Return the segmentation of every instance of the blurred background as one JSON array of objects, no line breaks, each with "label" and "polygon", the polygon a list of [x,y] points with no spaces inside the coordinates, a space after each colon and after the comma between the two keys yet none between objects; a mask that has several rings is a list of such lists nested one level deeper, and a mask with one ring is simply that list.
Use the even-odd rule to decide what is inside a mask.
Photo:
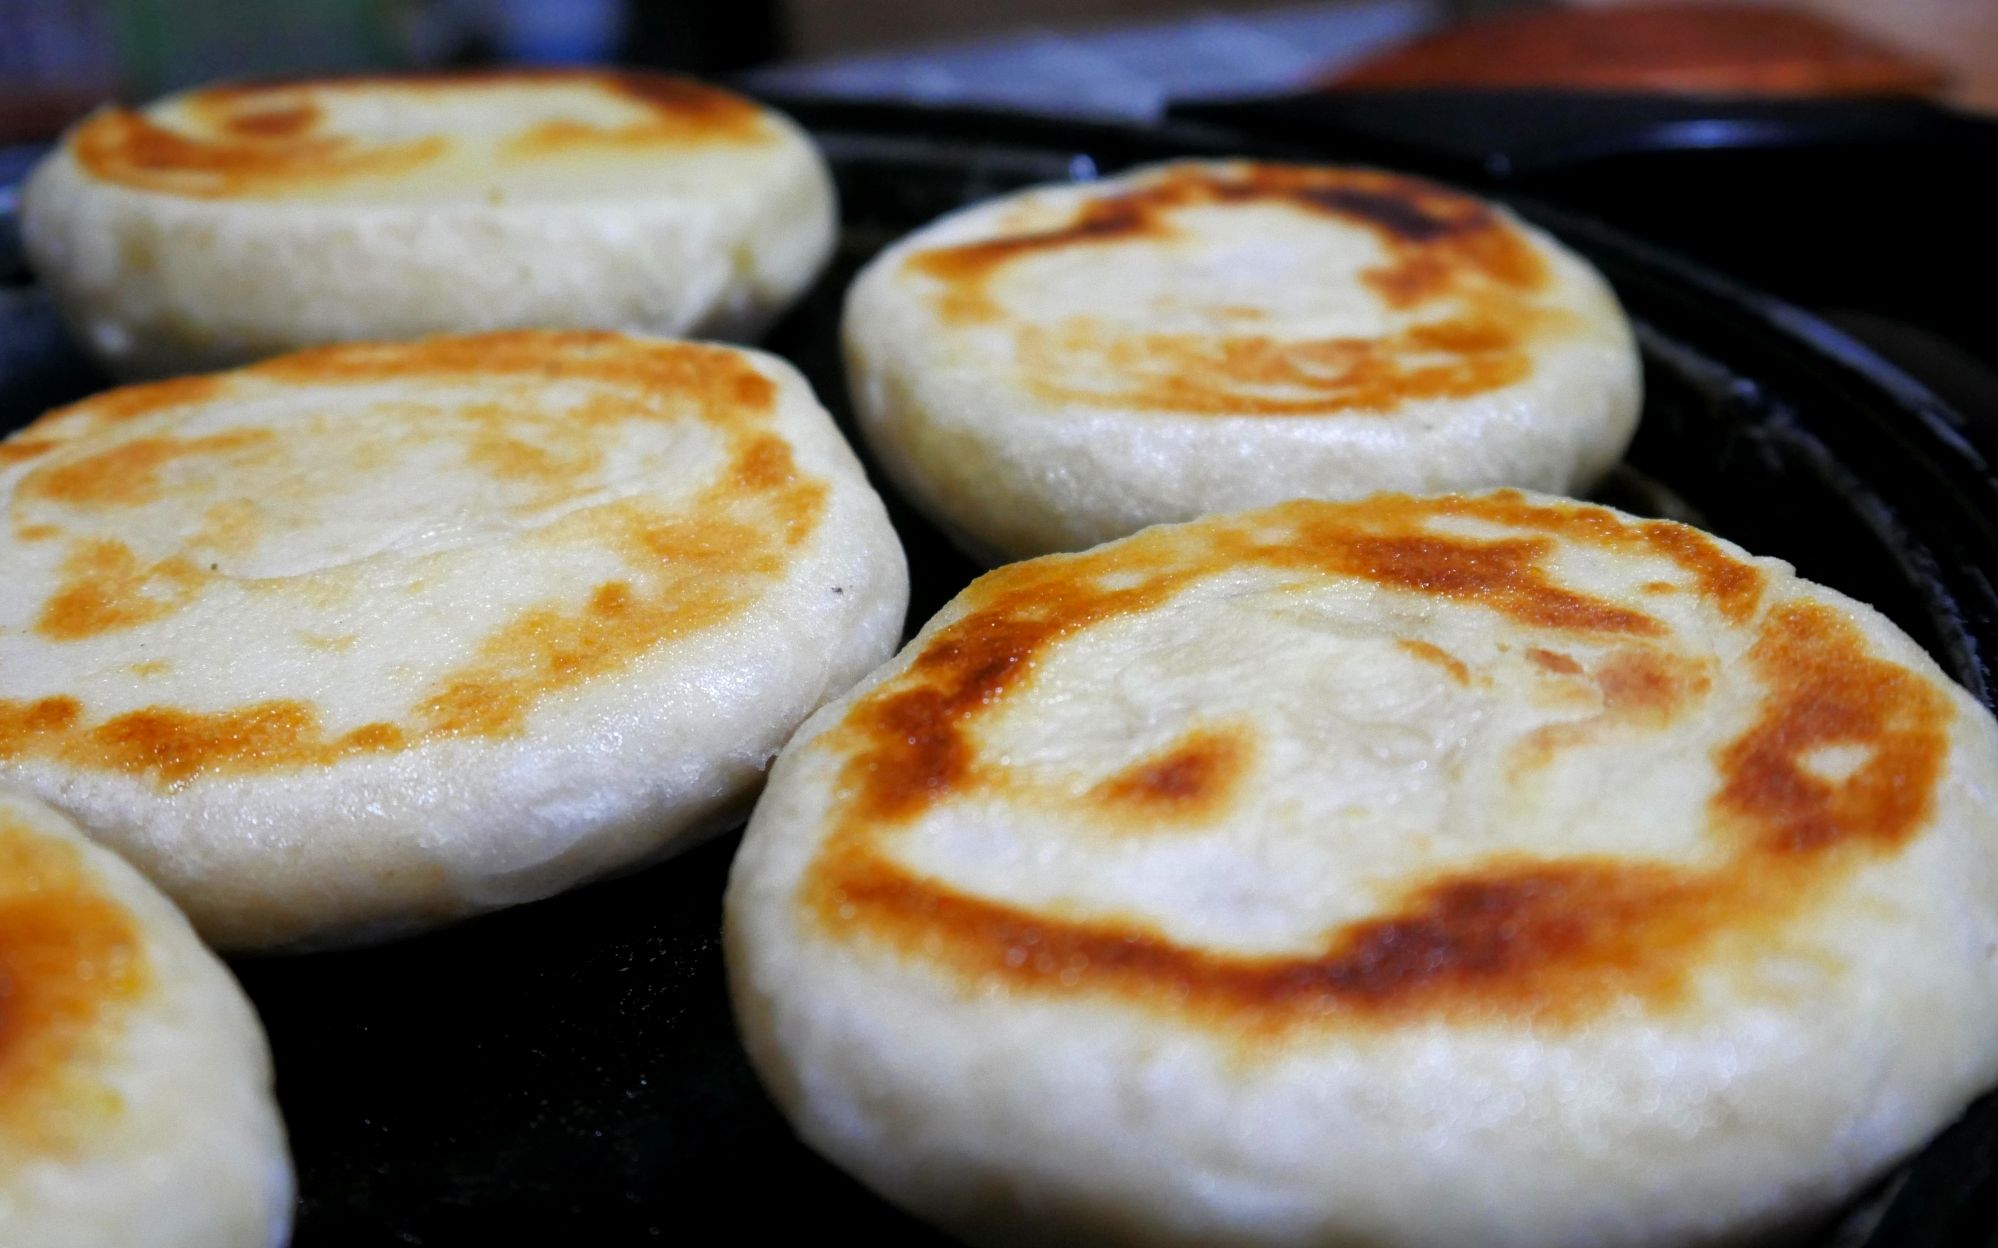
[{"label": "blurred background", "polygon": [[1367,85],[1550,85],[1768,93],[1912,93],[1998,110],[1998,0],[1786,0],[1786,4],[1592,0],[1565,5],[1502,0],[1377,0],[1279,5],[1253,0],[985,0],[980,4],[897,0],[0,0],[0,142],[43,138],[101,98],[141,98],[211,78],[392,67],[613,61],[696,72],[787,92],[990,105],[1138,120],[1157,115],[1167,100],[1263,94],[1352,79]]}]

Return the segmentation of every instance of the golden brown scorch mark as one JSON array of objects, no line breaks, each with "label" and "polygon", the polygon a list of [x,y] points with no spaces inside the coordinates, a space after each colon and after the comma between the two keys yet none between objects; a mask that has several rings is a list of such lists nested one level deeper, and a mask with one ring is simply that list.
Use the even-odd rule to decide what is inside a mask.
[{"label": "golden brown scorch mark", "polygon": [[175,613],[194,599],[207,578],[202,569],[180,556],[144,564],[124,543],[104,538],[75,543],[61,568],[61,581],[35,618],[34,632],[53,641],[75,641],[135,627]]},{"label": "golden brown scorch mark", "polygon": [[1583,669],[1580,663],[1570,655],[1537,647],[1529,647],[1525,653],[1528,660],[1544,671],[1560,675],[1579,675]]},{"label": "golden brown scorch mark", "polygon": [[[59,570],[60,581],[35,617],[34,631],[50,640],[73,641],[127,629],[165,617],[191,603],[209,578],[206,567],[179,554],[147,562],[121,541],[101,537],[71,541]],[[109,447],[66,459],[55,457],[24,474],[13,492],[17,499],[90,512],[113,511],[153,503],[167,490],[161,474],[179,461],[269,453],[277,437],[270,430],[242,429],[195,437],[153,436],[113,442]],[[91,422],[80,418],[94,411],[100,421],[127,419],[141,404],[120,390],[45,418],[32,429],[73,429]],[[16,534],[24,540],[45,540],[63,535],[60,526],[17,523]],[[21,443],[59,450],[68,444],[65,438],[46,434],[0,443],[0,449]],[[207,490],[218,466],[205,463],[198,488]],[[204,537],[224,539],[229,532],[212,524],[202,530]],[[184,389],[166,391],[169,406],[177,405]]]},{"label": "golden brown scorch mark", "polygon": [[81,124],[69,139],[72,152],[85,170],[102,181],[193,198],[255,198],[307,191],[366,177],[387,177],[412,171],[449,152],[449,141],[436,136],[392,142],[364,143],[347,135],[292,132],[278,135],[259,135],[228,126],[222,133],[205,136],[186,133],[127,109],[112,107],[98,112]]},{"label": "golden brown scorch mark", "polygon": [[216,397],[225,386],[224,374],[208,374],[133,385],[118,388],[49,414],[35,423],[44,426],[55,423],[56,418],[66,412],[85,410],[96,420],[107,423],[118,423],[180,407],[206,402]]},{"label": "golden brown scorch mark", "polygon": [[198,198],[265,198],[304,193],[358,179],[393,177],[449,156],[456,140],[444,134],[369,140],[332,129],[322,102],[347,92],[462,92],[540,87],[600,92],[635,107],[642,120],[611,126],[555,118],[525,129],[502,144],[508,159],[535,159],[567,151],[617,147],[644,150],[699,144],[760,142],[771,132],[759,108],[738,96],[688,79],[642,72],[585,70],[517,69],[474,73],[308,79],[215,86],[192,93],[186,100],[188,124],[162,120],[118,106],[101,110],[79,125],[67,142],[79,162],[92,176],[122,185]]},{"label": "golden brown scorch mark", "polygon": [[1245,728],[1196,728],[1162,751],[1135,763],[1096,786],[1089,796],[1092,805],[1110,815],[1126,814],[1149,826],[1161,821],[1180,821],[1204,818],[1224,810],[1241,785],[1253,760],[1253,743]]},{"label": "golden brown scorch mark", "polygon": [[[1158,607],[1197,579],[1246,562],[1362,579],[1475,604],[1559,640],[1609,648],[1594,670],[1609,715],[1630,722],[1665,722],[1705,693],[1705,665],[1669,649],[1657,621],[1557,586],[1544,571],[1551,536],[1671,559],[1700,583],[1720,616],[1739,623],[1754,617],[1763,575],[1690,528],[1623,519],[1604,509],[1499,494],[1470,499],[1377,499],[1358,504],[1293,503],[1255,517],[1145,534],[1102,552],[1032,561],[991,573],[967,591],[971,610],[935,634],[905,672],[862,698],[820,743],[845,755],[831,834],[805,875],[799,899],[816,925],[842,939],[869,941],[962,977],[1036,993],[1108,997],[1202,1022],[1231,1037],[1271,1035],[1310,1021],[1387,1025],[1422,1017],[1511,1017],[1571,1024],[1621,997],[1663,1007],[1682,997],[1694,973],[1744,937],[1775,928],[1861,855],[1896,849],[1923,827],[1949,745],[1950,701],[1919,675],[1873,656],[1858,629],[1831,607],[1804,601],[1781,602],[1764,613],[1747,664],[1766,694],[1757,722],[1715,755],[1723,782],[1707,813],[1727,859],[1713,870],[1585,857],[1549,861],[1503,856],[1412,883],[1377,916],[1329,929],[1317,950],[1303,955],[1239,955],[1188,945],[1136,919],[1063,917],[974,895],[898,864],[886,841],[930,809],[1008,781],[1004,769],[977,754],[970,727],[1029,683],[1046,650],[1097,622]],[[1831,746],[1863,747],[1865,762],[1836,782],[1809,769],[1809,756]],[[1496,540],[1441,535],[1429,521],[1475,519],[1535,534]],[[1147,760],[1131,774],[1172,783],[1170,760]],[[1087,819],[1117,797],[1099,789],[1081,809]],[[1565,652],[1543,647],[1541,664],[1560,674]],[[1274,520],[1289,530],[1281,541],[1261,535]]]},{"label": "golden brown scorch mark", "polygon": [[105,450],[34,471],[22,480],[17,492],[21,498],[46,500],[76,507],[132,507],[156,500],[161,492],[160,473],[164,467],[180,460],[270,447],[277,435],[266,429],[243,429],[190,438],[146,437],[118,443]]},{"label": "golden brown scorch mark", "polygon": [[56,449],[61,445],[57,441],[46,439],[15,438],[0,442],[0,468],[29,461]]},{"label": "golden brown scorch mark", "polygon": [[1532,372],[1531,345],[1542,333],[1563,328],[1567,320],[1537,300],[1549,280],[1544,260],[1519,228],[1477,199],[1413,178],[1364,169],[1241,164],[1221,168],[1175,167],[1132,189],[1087,200],[1071,222],[1059,227],[917,252],[906,263],[935,282],[939,306],[947,320],[972,323],[1002,315],[989,287],[1001,267],[1024,258],[1075,249],[1179,238],[1174,214],[1199,206],[1277,205],[1370,230],[1386,252],[1386,261],[1362,273],[1362,280],[1392,309],[1438,305],[1446,314],[1379,337],[1298,339],[1251,333],[1115,333],[1087,319],[1018,325],[1015,335],[1024,378],[1047,398],[1116,407],[1205,414],[1304,415],[1392,412],[1410,401],[1468,397],[1516,384]]},{"label": "golden brown scorch mark", "polygon": [[[1655,731],[1667,727],[1712,690],[1709,664],[1694,660],[1667,646],[1641,646],[1614,649],[1600,659],[1585,685],[1598,701],[1594,713],[1579,719],[1542,725],[1513,746],[1510,771],[1515,783],[1523,781],[1527,773],[1548,766],[1561,751],[1629,729]],[[1585,668],[1570,655],[1534,647],[1525,652],[1536,667],[1558,678],[1584,676]]]},{"label": "golden brown scorch mark", "polygon": [[1449,674],[1455,683],[1466,686],[1471,682],[1468,666],[1455,656],[1435,644],[1417,639],[1402,639],[1397,644],[1403,651],[1423,661],[1439,667]]},{"label": "golden brown scorch mark", "polygon": [[755,143],[770,132],[761,110],[741,97],[692,80],[664,75],[626,72],[602,75],[601,85],[646,107],[647,119],[625,125],[607,126],[560,120],[542,123],[508,142],[507,154],[518,157],[541,158],[568,151],[588,151],[605,147],[643,150],[652,147],[712,143]]},{"label": "golden brown scorch mark", "polygon": [[35,831],[0,805],[0,1137],[9,1141],[7,1151],[33,1158],[72,1147],[74,1134],[117,1108],[116,1092],[90,1078],[87,1063],[101,1047],[123,1011],[143,993],[150,979],[142,935],[124,908],[105,895],[76,849]]},{"label": "golden brown scorch mark", "polygon": [[[737,615],[786,572],[794,551],[815,533],[826,502],[826,483],[798,469],[788,443],[771,430],[776,385],[733,351],[690,344],[634,341],[610,334],[518,332],[408,344],[326,348],[242,370],[257,377],[311,384],[464,376],[589,381],[633,394],[622,419],[662,419],[648,398],[673,394],[720,434],[728,457],[722,476],[672,511],[638,497],[572,513],[541,532],[540,540],[614,549],[625,562],[625,574],[596,586],[579,601],[552,601],[527,609],[470,647],[466,661],[440,677],[400,719],[334,732],[309,702],[285,698],[211,711],[154,705],[96,722],[71,698],[0,699],[0,759],[54,758],[76,767],[142,775],[169,787],[205,774],[263,772],[313,766],[455,736],[501,737],[520,732],[528,714],[547,697],[616,671],[671,640],[716,626]],[[75,640],[158,618],[200,590],[206,571],[178,557],[146,565],[119,542],[81,542],[63,568],[63,584],[42,608],[36,631],[53,640]],[[613,412],[596,409],[578,428],[611,421]]]}]

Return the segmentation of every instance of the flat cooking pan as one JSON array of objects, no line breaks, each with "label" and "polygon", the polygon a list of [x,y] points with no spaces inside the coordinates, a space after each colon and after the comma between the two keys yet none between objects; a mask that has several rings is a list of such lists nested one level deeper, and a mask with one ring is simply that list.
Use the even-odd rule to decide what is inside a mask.
[{"label": "flat cooking pan", "polygon": [[[815,1158],[794,1140],[755,1082],[732,1031],[720,962],[719,903],[734,835],[632,876],[379,949],[235,963],[271,1034],[301,1184],[297,1246],[457,1245],[493,1239],[617,1245],[835,1232],[885,1247],[943,1242]],[[1612,281],[1637,324],[1647,369],[1645,419],[1626,468],[1602,491],[1606,502],[1694,521],[1881,608],[1987,703],[1998,681],[1998,597],[1981,566],[1998,547],[1998,485],[1986,457],[1995,431],[1970,426],[1922,387],[1821,322],[1591,222],[1528,203],[1518,208],[1591,258]],[[840,297],[854,269],[892,238],[960,204],[1041,180],[1087,177],[1147,159],[1241,151],[1297,155],[1194,124],[1140,131],[989,114],[791,103],[824,144],[840,184],[846,226],[835,267],[768,345],[797,362],[844,422],[843,384],[835,343]],[[1988,1097],[1919,1156],[1829,1223],[1820,1242],[1840,1247],[1988,1243],[1998,1223],[1998,1101]],[[6,251],[7,223],[0,219],[0,432],[103,384],[64,344],[44,301]],[[910,632],[976,572],[891,494],[913,572]]]}]

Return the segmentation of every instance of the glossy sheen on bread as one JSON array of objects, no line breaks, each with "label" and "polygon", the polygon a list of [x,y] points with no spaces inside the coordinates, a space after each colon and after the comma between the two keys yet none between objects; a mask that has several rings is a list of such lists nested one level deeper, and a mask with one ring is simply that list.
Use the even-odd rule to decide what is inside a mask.
[{"label": "glossy sheen on bread", "polygon": [[883,1194],[973,1242],[1605,1245],[1757,1242],[1805,1228],[1943,1126],[1998,1075],[1998,726],[1901,632],[1872,610],[1697,530],[1540,495],[1496,494],[1305,503],[1156,528],[1082,554],[1017,563],[978,580],[857,691],[809,721],[780,758],[738,856],[727,901],[727,949],[737,1018],[759,1071],[806,1141]]},{"label": "glossy sheen on bread", "polygon": [[24,242],[33,265],[79,340],[116,374],[149,376],[219,367],[322,343],[508,328],[594,328],[738,338],[753,336],[810,282],[831,249],[835,212],[828,174],[810,141],[783,116],[693,80],[633,72],[512,70],[479,74],[328,79],[222,85],[171,96],[140,110],[107,107],[79,124],[31,177],[22,204]]},{"label": "glossy sheen on bread", "polygon": [[1610,290],[1584,261],[1495,205],[1418,179],[1366,169],[1233,162],[1167,163],[1098,183],[1039,187],[950,215],[890,247],[854,282],[842,327],[859,426],[899,487],[974,552],[995,559],[1082,548],[1154,523],[1302,497],[1350,498],[1385,489],[1417,491],[1512,485],[1564,492],[1585,489],[1619,458],[1638,421],[1639,369],[1630,330]]},{"label": "glossy sheen on bread", "polygon": [[19,590],[0,601],[0,780],[36,790],[150,874],[214,941],[233,946],[359,939],[529,898],[670,851],[740,815],[768,759],[801,719],[892,651],[906,601],[906,570],[879,500],[803,379],[776,358],[735,349],[610,334],[517,333],[313,350],[240,371],[120,389],[51,414],[0,445],[0,580]]},{"label": "glossy sheen on bread", "polygon": [[168,902],[115,856],[90,844],[74,825],[38,801],[0,789],[0,1243],[45,1248],[263,1248],[283,1243],[290,1220],[292,1185],[282,1126],[271,1096],[271,1065],[261,1028],[234,981]]}]

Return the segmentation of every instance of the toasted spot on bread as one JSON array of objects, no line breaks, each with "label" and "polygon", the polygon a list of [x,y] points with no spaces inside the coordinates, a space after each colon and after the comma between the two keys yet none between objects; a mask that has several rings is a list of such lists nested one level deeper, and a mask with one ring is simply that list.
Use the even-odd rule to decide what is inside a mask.
[{"label": "toasted spot on bread", "polygon": [[1435,644],[1417,639],[1401,639],[1396,643],[1401,649],[1417,658],[1440,667],[1447,672],[1457,684],[1466,685],[1470,683],[1469,669],[1464,662]]},{"label": "toasted spot on bread", "polygon": [[[1788,602],[1772,610],[1748,657],[1771,694],[1763,719],[1724,750],[1718,760],[1725,780],[1713,803],[1718,816],[1740,824],[1757,850],[1770,857],[1821,859],[1842,846],[1883,852],[1899,848],[1924,825],[1945,757],[1952,709],[1940,691],[1907,669],[1870,656],[1856,627],[1826,605]],[[1839,780],[1817,774],[1809,765],[1814,753],[1828,746],[1858,747],[1866,760]]]},{"label": "toasted spot on bread", "polygon": [[216,376],[203,375],[177,378],[123,387],[91,398],[87,403],[92,417],[103,422],[122,422],[169,409],[197,404],[212,398],[222,385]]},{"label": "toasted spot on bread", "polygon": [[1564,675],[1576,675],[1582,672],[1582,665],[1571,656],[1538,647],[1529,647],[1526,652],[1526,657],[1537,666],[1549,672]]},{"label": "toasted spot on bread", "polygon": [[[76,850],[38,834],[0,810],[0,1138],[25,1155],[68,1151],[80,1136],[119,1112],[118,1093],[78,1069],[87,1056],[102,1052],[119,1027],[123,1014],[148,990],[149,974],[143,938],[129,914],[94,883]],[[0,709],[0,731],[5,731],[6,713]]]},{"label": "toasted spot on bread", "polygon": [[[671,76],[619,71],[514,69],[478,73],[313,79],[222,85],[187,93],[142,112],[113,107],[89,117],[69,139],[80,163],[95,178],[138,189],[212,199],[261,199],[306,196],[345,184],[387,181],[456,159],[529,162],[609,149],[638,155],[696,144],[755,144],[768,138],[768,125],[758,107],[725,91]],[[518,113],[518,123],[490,132],[453,123],[453,108],[483,100]],[[391,105],[402,119],[394,125],[379,120]]]},{"label": "toasted spot on bread", "polygon": [[38,613],[34,628],[39,635],[57,641],[77,641],[155,621],[180,610],[195,597],[207,577],[186,558],[174,557],[148,564],[139,560],[129,547],[115,540],[95,539],[77,543],[62,565],[63,580]]},{"label": "toasted spot on bread", "polygon": [[0,442],[0,467],[27,462],[55,449],[58,444],[52,441],[35,440],[23,438]]},{"label": "toasted spot on bread", "polygon": [[17,490],[22,497],[47,499],[75,506],[116,507],[137,505],[158,497],[161,469],[178,460],[226,454],[247,448],[266,446],[272,441],[269,431],[251,429],[187,439],[169,437],[141,438],[122,442],[102,452],[68,460],[28,474]]},{"label": "toasted spot on bread", "polygon": [[1090,796],[1103,807],[1154,820],[1192,819],[1224,808],[1249,769],[1253,759],[1252,739],[1241,729],[1208,728],[1190,732],[1168,748],[1135,763],[1097,785]]},{"label": "toasted spot on bread", "polygon": [[[1191,209],[1277,207],[1358,227],[1377,239],[1385,260],[1364,270],[1360,278],[1385,305],[1400,310],[1441,304],[1445,315],[1373,337],[1294,337],[1226,332],[1131,333],[1079,318],[1021,325],[1016,332],[1023,373],[1044,397],[1108,406],[1209,414],[1314,415],[1343,412],[1386,414],[1413,400],[1467,397],[1513,385],[1532,372],[1531,346],[1538,335],[1565,329],[1565,322],[1538,303],[1549,276],[1542,257],[1517,229],[1481,201],[1414,178],[1371,170],[1246,164],[1225,168],[1175,166],[1137,188],[1086,201],[1066,225],[917,251],[905,263],[932,281],[947,322],[974,323],[1004,316],[991,284],[1003,268],[1034,256],[1149,243],[1169,253],[1179,235],[1174,219]],[[1241,320],[1241,308],[1230,305],[1225,320]]]}]

